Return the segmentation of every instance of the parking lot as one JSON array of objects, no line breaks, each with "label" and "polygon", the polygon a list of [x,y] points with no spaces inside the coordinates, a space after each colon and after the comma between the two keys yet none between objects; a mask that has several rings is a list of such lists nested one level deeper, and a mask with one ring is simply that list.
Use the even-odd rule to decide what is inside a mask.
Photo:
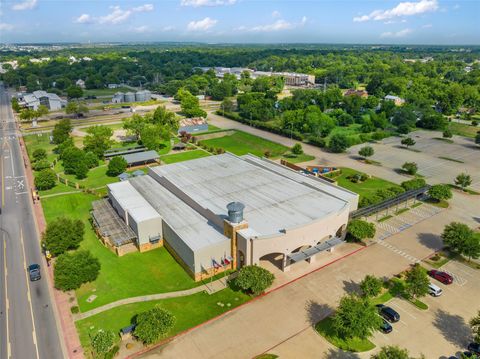
[{"label": "parking lot", "polygon": [[443,294],[439,297],[428,296],[422,299],[430,308],[426,310],[420,310],[407,301],[397,298],[390,300],[387,304],[399,313],[401,318],[399,322],[392,324],[394,330],[388,334],[378,332],[374,335],[373,342],[379,347],[387,345],[397,345],[408,349],[411,355],[418,356],[422,353],[428,358],[448,358],[451,354],[460,357],[460,352],[466,350],[466,347],[471,340],[471,332],[467,322],[480,310],[480,302],[477,301],[477,305],[472,305],[472,298],[480,298],[480,277],[477,271],[452,260],[441,269],[454,276],[454,282],[447,286],[433,279],[430,281],[443,289]]},{"label": "parking lot", "polygon": [[[391,137],[383,140],[376,144],[371,145],[375,151],[372,159],[381,163],[383,167],[389,168],[393,170],[397,170],[406,162],[415,162],[418,164],[419,172],[430,183],[453,183],[455,177],[462,172],[466,172],[472,176],[472,184],[470,187],[475,190],[480,191],[480,164],[478,160],[479,147],[475,144],[473,139],[456,136],[453,139],[454,143],[450,143],[440,140],[434,139],[442,136],[441,132],[425,131],[414,131],[410,135],[417,143],[408,150],[401,145],[401,138],[397,137]],[[351,148],[350,152],[355,155],[363,145],[359,145]]]}]

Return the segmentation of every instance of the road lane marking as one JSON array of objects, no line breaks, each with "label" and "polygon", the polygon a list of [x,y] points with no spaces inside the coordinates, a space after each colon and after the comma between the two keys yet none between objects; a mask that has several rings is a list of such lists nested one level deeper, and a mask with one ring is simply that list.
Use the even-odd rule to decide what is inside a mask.
[{"label": "road lane marking", "polygon": [[2,186],[1,190],[2,200],[2,207],[6,206],[5,205],[5,182],[3,166],[3,160],[0,161],[1,176]]},{"label": "road lane marking", "polygon": [[5,233],[2,234],[3,238],[4,248],[3,247],[4,265],[4,274],[5,272],[4,279],[5,296],[6,310],[6,327],[7,349],[7,359],[11,357],[11,346],[9,334],[9,306],[10,308],[8,295],[7,280],[7,276],[8,272],[6,258],[6,246]]},{"label": "road lane marking", "polygon": [[32,334],[34,338],[33,342],[36,350],[36,358],[39,359],[39,353],[37,343],[36,334],[35,323],[31,298],[30,284],[26,268],[27,268],[25,251],[23,235],[23,230],[24,229],[20,228],[20,237],[23,255],[23,261],[25,270],[25,274],[27,285],[27,293],[30,310],[31,317],[33,329]]}]

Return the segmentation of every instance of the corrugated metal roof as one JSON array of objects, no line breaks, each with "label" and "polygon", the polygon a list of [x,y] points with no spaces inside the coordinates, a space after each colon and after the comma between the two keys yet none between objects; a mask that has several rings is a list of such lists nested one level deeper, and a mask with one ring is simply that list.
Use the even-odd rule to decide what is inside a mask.
[{"label": "corrugated metal roof", "polygon": [[128,164],[143,162],[147,161],[156,160],[159,158],[159,154],[155,151],[151,150],[149,151],[133,153],[122,155],[122,157],[126,160]]},{"label": "corrugated metal roof", "polygon": [[245,204],[244,218],[248,221],[250,227],[261,235],[268,235],[277,234],[284,229],[294,228],[328,216],[337,212],[348,206],[348,202],[280,174],[276,171],[266,169],[259,165],[242,158],[227,153],[153,168],[150,169],[152,176],[163,176],[173,183],[199,205],[210,210],[218,215],[226,215],[228,203],[237,201]]},{"label": "corrugated metal roof", "polygon": [[114,183],[107,185],[110,191],[122,208],[130,214],[137,223],[142,221],[160,217],[159,213],[155,210],[143,196],[131,185],[130,181],[124,181],[120,182]]}]

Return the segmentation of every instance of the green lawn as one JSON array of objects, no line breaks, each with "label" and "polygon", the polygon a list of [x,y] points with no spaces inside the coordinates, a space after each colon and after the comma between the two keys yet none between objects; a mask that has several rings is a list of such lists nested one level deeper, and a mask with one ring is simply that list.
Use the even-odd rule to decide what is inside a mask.
[{"label": "green lawn", "polygon": [[39,191],[40,198],[41,197],[48,195],[61,193],[68,192],[77,191],[81,191],[79,190],[74,189],[76,188],[71,187],[57,181],[56,186],[49,190]]},{"label": "green lawn", "polygon": [[291,163],[299,163],[311,161],[315,159],[315,157],[304,153],[300,155],[296,155],[289,153],[284,155],[283,154],[282,158]]},{"label": "green lawn", "polygon": [[[90,250],[100,261],[101,265],[100,274],[96,281],[82,286],[76,292],[80,310],[85,311],[123,298],[135,296],[188,289],[203,284],[194,282],[168,252],[164,247],[144,253],[135,252],[119,257],[103,246],[97,238],[89,222],[91,202],[99,198],[93,195],[79,193],[46,198],[42,200],[43,207],[47,223],[60,215],[81,219],[85,224],[86,231],[84,240],[81,244],[81,248]],[[87,303],[86,299],[93,294],[98,296],[92,303]]]},{"label": "green lawn", "polygon": [[385,189],[391,187],[401,187],[396,184],[383,179],[372,176],[372,177],[361,183],[354,183],[350,181],[347,177],[351,175],[359,172],[349,168],[342,168],[341,175],[335,178],[340,186],[359,194],[361,198],[362,197],[367,197],[372,195],[379,189]]},{"label": "green lawn", "polygon": [[357,352],[361,352],[368,351],[374,348],[375,346],[372,342],[367,339],[354,338],[350,339],[343,339],[337,336],[332,326],[333,322],[331,317],[328,317],[316,324],[315,328],[317,332],[321,335],[329,342],[333,345],[341,349],[346,351]]},{"label": "green lawn", "polygon": [[184,152],[161,156],[161,160],[167,164],[168,164],[185,161],[209,156],[211,155],[207,152],[203,150],[190,150]]},{"label": "green lawn", "polygon": [[325,139],[328,144],[330,139],[333,135],[338,134],[342,134],[347,136],[350,140],[352,144],[358,144],[362,142],[359,136],[361,132],[360,129],[362,125],[360,124],[352,124],[348,126],[336,126],[329,134]]},{"label": "green lawn", "polygon": [[453,134],[461,136],[474,138],[476,135],[477,131],[480,131],[480,127],[475,127],[473,126],[455,122],[450,122],[449,124],[449,128],[452,132]]},{"label": "green lawn", "polygon": [[[61,174],[61,177],[68,179],[70,181],[78,183],[88,188],[96,188],[104,186],[107,184],[117,182],[119,181],[118,177],[110,177],[105,174],[108,168],[105,164],[102,166],[96,167],[88,171],[87,178],[80,180],[76,179],[74,175]],[[63,171],[63,167],[58,163],[56,167],[58,173],[59,172]]]},{"label": "green lawn", "polygon": [[25,146],[26,144],[28,155],[29,153],[30,160],[32,160],[32,155],[35,150],[43,148],[47,151],[47,159],[52,162],[57,156],[53,153],[53,149],[57,146],[53,144],[50,144],[49,133],[43,133],[36,135],[38,134],[24,136]]},{"label": "green lawn", "polygon": [[[77,329],[79,333],[81,342],[84,348],[89,346],[89,333],[94,333],[100,329],[111,330],[118,334],[120,329],[130,324],[133,316],[137,314],[153,307],[157,304],[169,311],[176,317],[176,324],[167,336],[172,336],[180,332],[195,326],[221,314],[249,300],[250,297],[240,292],[236,292],[228,288],[211,295],[202,292],[189,296],[124,305],[76,322]],[[216,303],[221,303],[225,306],[220,306]]]},{"label": "green lawn", "polygon": [[262,158],[267,150],[269,151],[271,157],[278,157],[287,152],[289,148],[280,144],[240,131],[236,131],[231,135],[218,138],[200,141],[204,144],[210,147],[219,148],[223,148],[224,150],[240,156],[250,153]]}]

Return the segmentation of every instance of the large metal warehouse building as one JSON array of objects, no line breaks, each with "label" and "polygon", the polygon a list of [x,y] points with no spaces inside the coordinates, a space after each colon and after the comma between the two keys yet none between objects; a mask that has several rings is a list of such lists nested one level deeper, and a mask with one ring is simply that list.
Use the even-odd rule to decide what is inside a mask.
[{"label": "large metal warehouse building", "polygon": [[258,264],[260,260],[272,256],[281,257],[279,267],[287,271],[292,263],[305,260],[313,261],[316,254],[330,249],[343,241],[350,211],[357,209],[358,195],[321,179],[299,173],[266,159],[261,159],[251,155],[240,157],[227,153],[219,155],[151,168],[148,175],[109,185],[109,202],[118,214],[137,236],[136,244],[139,249],[149,249],[152,243],[164,245],[196,281],[228,268],[235,268],[251,264]]}]

